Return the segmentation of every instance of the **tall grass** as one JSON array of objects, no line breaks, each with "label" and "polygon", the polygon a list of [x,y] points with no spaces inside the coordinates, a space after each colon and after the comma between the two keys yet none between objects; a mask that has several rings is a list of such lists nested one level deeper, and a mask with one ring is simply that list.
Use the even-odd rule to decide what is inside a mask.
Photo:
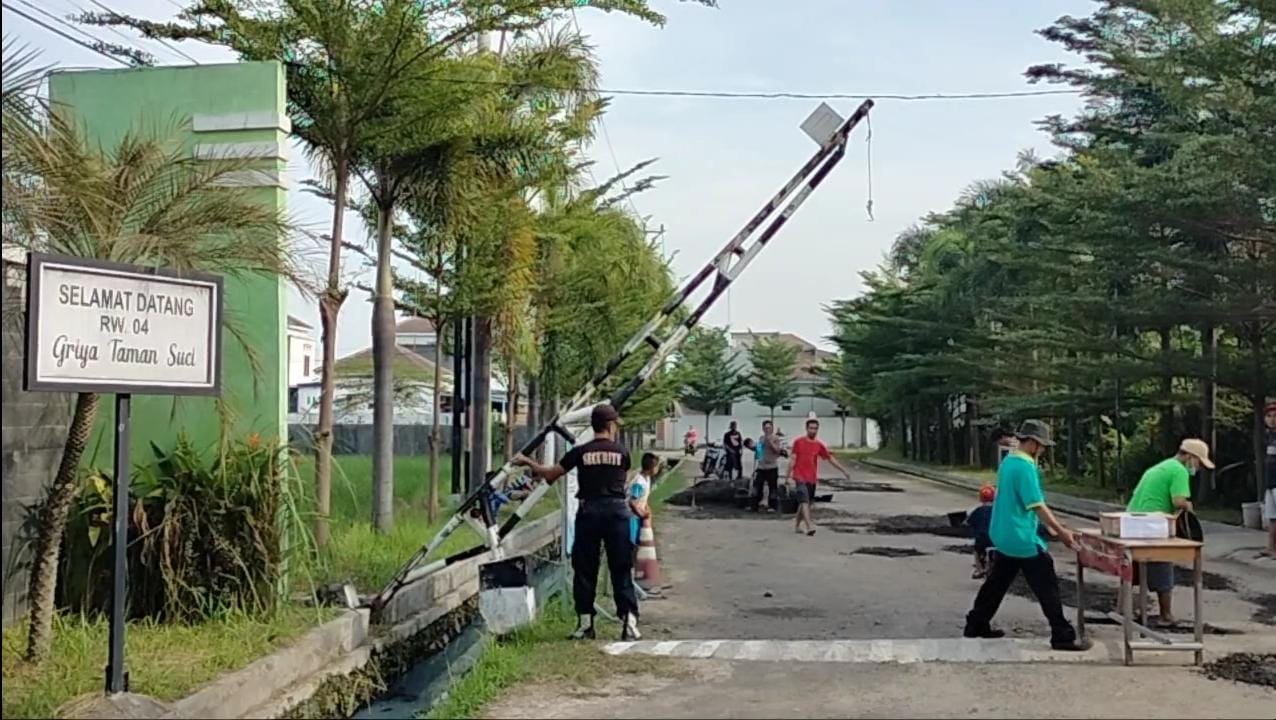
[{"label": "tall grass", "polygon": [[[180,622],[197,622],[228,609],[267,614],[279,604],[290,553],[304,559],[312,550],[300,512],[295,507],[298,477],[291,469],[287,448],[254,436],[221,444],[211,458],[182,436],[170,452],[152,445],[153,459],[137,466],[131,492],[129,560],[129,616]],[[113,483],[104,470],[90,470],[83,483],[68,527],[59,585],[60,606],[77,612],[94,613],[107,611],[111,592],[110,532],[114,522]]]}]

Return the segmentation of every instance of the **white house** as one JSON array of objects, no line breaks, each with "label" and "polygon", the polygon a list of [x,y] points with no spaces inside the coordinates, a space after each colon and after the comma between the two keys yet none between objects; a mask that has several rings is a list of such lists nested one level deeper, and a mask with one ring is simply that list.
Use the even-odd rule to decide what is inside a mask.
[{"label": "white house", "polygon": [[[730,346],[736,353],[742,372],[750,370],[748,348],[760,338],[778,338],[799,348],[796,376],[797,395],[790,403],[775,407],[774,422],[778,430],[791,438],[805,433],[805,420],[813,413],[821,421],[820,437],[832,448],[877,447],[880,439],[876,423],[870,419],[854,416],[854,408],[839,408],[836,403],[819,395],[818,390],[821,380],[816,368],[835,356],[792,333],[772,332],[737,332],[730,335]],[[771,410],[746,397],[734,403],[727,414],[714,413],[709,418],[707,435],[705,431],[705,415],[676,404],[674,417],[656,436],[668,447],[678,447],[688,429],[694,426],[702,440],[707,438],[720,442],[731,421],[736,421],[739,430],[747,437],[760,436],[762,421],[771,418]]]},{"label": "white house", "polygon": [[289,394],[288,399],[288,410],[290,414],[298,412],[300,406],[301,388],[313,384],[317,387],[319,379],[318,370],[318,352],[319,346],[314,327],[289,314],[287,318],[287,358]]},{"label": "white house", "polygon": [[[428,424],[432,423],[434,365],[433,358],[435,336],[432,322],[421,318],[407,318],[396,326],[396,344],[393,370],[395,390],[394,421],[396,425]],[[372,424],[373,376],[372,350],[368,348],[338,359],[336,363],[336,391],[334,401],[334,421],[339,424]],[[315,369],[312,379],[290,387],[289,406],[289,422],[295,424],[313,424],[317,422],[318,404],[321,391],[319,374]],[[450,425],[452,419],[450,411],[453,379],[450,355],[444,354],[445,364],[440,370],[442,397],[441,425]],[[491,388],[492,408],[494,418],[504,418],[507,388],[503,376],[493,372]]]}]

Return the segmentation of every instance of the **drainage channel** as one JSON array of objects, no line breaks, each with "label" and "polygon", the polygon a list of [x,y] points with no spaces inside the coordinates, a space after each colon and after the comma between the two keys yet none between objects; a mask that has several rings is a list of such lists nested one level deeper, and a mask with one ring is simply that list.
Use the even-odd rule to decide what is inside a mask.
[{"label": "drainage channel", "polygon": [[[356,720],[385,720],[389,718],[413,718],[426,713],[446,697],[452,685],[470,671],[480,658],[492,637],[486,630],[481,618],[476,618],[442,649],[421,660],[392,685],[387,692],[353,715]],[[539,610],[543,609],[554,592],[562,588],[562,574],[554,564],[548,564],[532,576]]]}]

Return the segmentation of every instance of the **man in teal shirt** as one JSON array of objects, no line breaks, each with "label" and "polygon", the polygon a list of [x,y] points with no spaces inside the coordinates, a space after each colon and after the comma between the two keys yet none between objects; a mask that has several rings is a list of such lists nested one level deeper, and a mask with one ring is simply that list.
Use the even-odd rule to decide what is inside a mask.
[{"label": "man in teal shirt", "polygon": [[[1169,514],[1192,509],[1190,477],[1202,467],[1213,468],[1207,443],[1199,439],[1184,439],[1176,455],[1157,464],[1145,471],[1136,487],[1127,508],[1128,512],[1153,512]],[[1147,574],[1147,588],[1157,593],[1160,613],[1155,624],[1167,627],[1176,623],[1172,610],[1172,592],[1175,580],[1173,563],[1148,562],[1138,569]]]},{"label": "man in teal shirt", "polygon": [[1057,650],[1083,651],[1092,647],[1089,640],[1078,640],[1075,629],[1064,615],[1053,561],[1037,529],[1043,524],[1070,548],[1076,547],[1073,534],[1060,523],[1045,503],[1037,462],[1044,450],[1053,444],[1049,426],[1038,420],[1025,420],[1018,430],[1019,449],[1014,451],[1001,463],[989,534],[993,546],[991,568],[966,618],[964,636],[968,638],[998,638],[1004,636],[1004,631],[993,629],[991,623],[1010,586],[1021,571],[1051,626],[1051,647]]}]

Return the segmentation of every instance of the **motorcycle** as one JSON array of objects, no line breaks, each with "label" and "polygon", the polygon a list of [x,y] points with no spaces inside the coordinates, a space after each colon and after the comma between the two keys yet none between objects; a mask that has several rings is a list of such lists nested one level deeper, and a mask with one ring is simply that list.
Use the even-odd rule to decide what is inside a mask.
[{"label": "motorcycle", "polygon": [[705,448],[705,453],[700,466],[701,475],[706,478],[715,476],[720,480],[729,480],[729,473],[726,450],[722,445],[712,442],[707,442]]}]

